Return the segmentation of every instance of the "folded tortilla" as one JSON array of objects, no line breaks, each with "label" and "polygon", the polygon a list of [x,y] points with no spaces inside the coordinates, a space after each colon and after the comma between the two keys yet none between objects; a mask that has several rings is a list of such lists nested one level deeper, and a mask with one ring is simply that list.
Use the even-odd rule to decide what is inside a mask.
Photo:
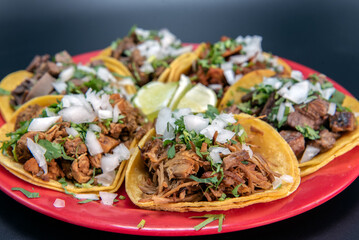
[{"label": "folded tortilla", "polygon": [[[344,154],[359,145],[359,127],[357,126],[355,130],[344,134],[337,140],[333,148],[326,152],[320,153],[310,160],[306,162],[298,164],[301,170],[301,178],[312,173],[323,167],[337,157]],[[275,75],[274,71],[268,70],[258,70],[248,74],[235,84],[231,86],[227,93],[224,97],[219,106],[219,110],[222,111],[224,110],[229,102],[233,104],[237,104],[241,102],[241,97],[247,93],[240,90],[243,88],[248,89],[262,82],[264,77],[270,77]],[[359,112],[359,102],[354,97],[346,96],[342,105],[344,107],[348,107],[354,112]],[[359,120],[359,116],[356,116],[357,123]]]},{"label": "folded tortilla", "polygon": [[[115,178],[112,184],[108,186],[94,186],[86,188],[82,188],[76,187],[74,183],[67,180],[67,186],[63,186],[62,184],[57,181],[53,180],[45,181],[38,177],[34,176],[30,173],[24,170],[23,164],[16,162],[13,158],[3,154],[4,153],[0,152],[0,164],[6,169],[17,177],[23,180],[32,184],[46,188],[51,189],[62,192],[65,192],[65,190],[72,193],[98,193],[99,191],[116,192],[124,181],[126,167],[127,167],[128,159],[121,162],[117,170]],[[46,107],[61,100],[63,96],[59,95],[52,95],[50,96],[44,96],[32,99],[26,103],[16,111],[10,120],[0,128],[0,138],[2,142],[9,139],[6,134],[14,131],[15,124],[17,115],[25,109],[30,105],[34,105],[36,104],[42,107]],[[130,149],[135,147],[137,145],[137,141],[135,138],[130,145]]]},{"label": "folded tortilla", "polygon": [[126,180],[125,184],[127,193],[132,202],[139,207],[147,209],[183,212],[192,211],[199,212],[217,210],[226,210],[245,207],[251,204],[268,202],[288,196],[296,190],[300,182],[300,174],[296,158],[289,146],[281,136],[268,124],[254,117],[244,114],[234,116],[244,128],[248,136],[246,143],[257,146],[253,150],[263,156],[272,171],[276,172],[282,175],[289,175],[294,178],[292,183],[283,182],[281,188],[267,190],[262,192],[258,192],[248,196],[243,196],[227,199],[223,201],[214,201],[210,202],[206,201],[190,202],[166,203],[157,204],[152,201],[141,201],[143,194],[139,186],[149,175],[145,167],[141,156],[140,149],[144,146],[146,142],[151,140],[155,133],[154,129],[147,133],[139,143],[129,162],[126,173]]}]

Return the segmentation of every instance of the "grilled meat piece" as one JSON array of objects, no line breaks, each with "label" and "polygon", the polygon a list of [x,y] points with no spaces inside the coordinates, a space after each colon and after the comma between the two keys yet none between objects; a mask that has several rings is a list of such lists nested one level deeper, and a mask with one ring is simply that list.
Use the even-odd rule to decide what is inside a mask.
[{"label": "grilled meat piece", "polygon": [[320,152],[325,152],[332,148],[334,145],[336,141],[336,139],[340,137],[340,134],[331,132],[326,129],[323,130],[319,132],[320,139],[313,140],[308,142],[308,145],[310,145],[318,148],[322,151]]},{"label": "grilled meat piece", "polygon": [[283,130],[279,132],[280,134],[286,141],[290,146],[296,156],[297,157],[301,156],[305,149],[305,141],[304,137],[301,133],[297,131],[287,130]]},{"label": "grilled meat piece", "polygon": [[330,116],[330,127],[333,132],[353,131],[356,127],[356,120],[354,114],[351,112],[337,112],[332,116]]}]

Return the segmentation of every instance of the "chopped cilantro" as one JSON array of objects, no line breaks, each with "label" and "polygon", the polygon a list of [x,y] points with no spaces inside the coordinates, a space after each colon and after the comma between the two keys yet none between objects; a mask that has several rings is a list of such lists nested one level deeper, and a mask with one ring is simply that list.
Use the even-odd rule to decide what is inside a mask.
[{"label": "chopped cilantro", "polygon": [[208,218],[193,228],[197,231],[201,229],[210,223],[216,220],[220,221],[219,222],[218,227],[218,232],[220,232],[222,231],[222,227],[224,219],[225,219],[225,215],[223,214],[205,214],[207,215],[199,216],[193,216],[189,218]]},{"label": "chopped cilantro", "polygon": [[78,202],[79,204],[83,204],[88,203],[94,201],[93,199],[86,199]]},{"label": "chopped cilantro", "polygon": [[190,175],[190,177],[188,177],[195,181],[200,183],[204,183],[209,184],[217,185],[218,181],[218,178],[216,176],[209,178],[199,178],[193,175]]},{"label": "chopped cilantro", "polygon": [[144,228],[146,222],[143,218],[137,226],[138,229],[140,229]]},{"label": "chopped cilantro", "polygon": [[336,105],[340,104],[340,106],[343,102],[345,98],[345,95],[339,91],[336,90],[332,96],[329,101],[338,104]]},{"label": "chopped cilantro", "polygon": [[320,131],[317,131],[310,127],[306,125],[305,127],[297,126],[296,127],[297,130],[302,133],[304,137],[309,139],[311,140],[320,139],[319,132]]},{"label": "chopped cilantro", "polygon": [[61,144],[53,142],[51,142],[45,139],[40,139],[37,143],[46,149],[45,156],[45,157],[47,161],[52,161],[50,160],[55,159],[62,158],[68,160],[76,160],[73,158],[68,156],[65,152],[64,148]]},{"label": "chopped cilantro", "polygon": [[242,183],[238,185],[232,190],[232,194],[236,197],[239,197],[240,195],[239,196],[238,191],[239,187],[243,184]]},{"label": "chopped cilantro", "polygon": [[120,200],[125,200],[127,198],[125,196],[121,195],[119,197]]},{"label": "chopped cilantro", "polygon": [[2,88],[0,88],[0,96],[7,96],[11,94],[11,92]]},{"label": "chopped cilantro", "polygon": [[226,199],[227,195],[224,193],[222,193],[221,197],[217,200],[222,201],[224,201]]},{"label": "chopped cilantro", "polygon": [[170,159],[174,157],[176,152],[175,149],[175,144],[173,144],[169,149],[167,153],[168,158]]},{"label": "chopped cilantro", "polygon": [[11,188],[12,191],[19,191],[23,193],[27,198],[38,198],[40,197],[39,193],[35,192],[31,192],[26,190],[22,188],[16,187]]},{"label": "chopped cilantro", "polygon": [[219,116],[219,112],[217,108],[211,105],[208,105],[208,107],[205,113],[204,114],[204,118],[209,118],[210,120],[214,120],[217,116],[218,114]]}]

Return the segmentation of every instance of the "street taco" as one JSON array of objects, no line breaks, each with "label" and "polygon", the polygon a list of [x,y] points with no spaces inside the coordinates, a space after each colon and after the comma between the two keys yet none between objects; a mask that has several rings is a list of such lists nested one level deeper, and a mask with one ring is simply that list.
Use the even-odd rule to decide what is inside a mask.
[{"label": "street taco", "polygon": [[136,91],[130,78],[126,79],[126,73],[116,69],[109,70],[104,63],[99,61],[91,63],[89,66],[74,63],[71,56],[65,51],[56,54],[53,58],[48,54],[41,56],[35,56],[27,68],[24,70],[9,74],[0,82],[0,87],[9,92],[8,96],[1,96],[0,107],[1,112],[6,121],[9,120],[16,109],[28,101],[39,96],[65,94],[84,93],[90,88],[96,91],[104,90],[114,92],[121,92],[130,98]]},{"label": "street taco", "polygon": [[229,90],[235,92],[234,97],[224,99],[219,108],[225,112],[238,113],[242,112],[256,116],[262,116],[263,120],[268,122],[278,131],[291,147],[298,159],[301,172],[301,176],[305,176],[316,171],[327,164],[335,158],[349,151],[359,144],[359,129],[357,125],[358,117],[356,113],[359,111],[359,103],[355,98],[345,95],[334,88],[332,83],[327,80],[326,76],[319,74],[311,74],[308,79],[304,79],[302,73],[298,71],[292,71],[291,77],[285,78],[255,73],[250,77],[244,78],[235,86]]},{"label": "street taco", "polygon": [[220,100],[230,87],[251,72],[261,69],[267,69],[272,71],[281,76],[290,76],[291,68],[286,62],[277,57],[262,51],[261,43],[262,39],[260,36],[248,36],[244,37],[240,36],[235,39],[233,39],[226,37],[222,37],[221,40],[213,44],[207,43],[201,44],[195,52],[197,58],[192,61],[190,68],[185,68],[178,70],[177,78],[169,78],[173,81],[178,81],[181,74],[187,75],[191,80],[193,84],[200,83],[214,90]]},{"label": "street taco", "polygon": [[168,108],[161,111],[156,123],[156,128],[147,133],[140,142],[129,162],[126,174],[126,191],[132,202],[141,208],[159,210],[184,212],[189,211],[198,211],[227,210],[235,208],[241,208],[252,204],[267,202],[286,197],[296,190],[300,182],[298,163],[290,148],[276,131],[263,121],[245,114],[236,115],[228,114],[219,114],[215,108],[211,108],[204,115],[194,115],[187,109],[181,109],[172,113]]},{"label": "street taco", "polygon": [[122,97],[118,94],[112,94],[96,93],[90,89],[85,95],[81,94],[60,96],[44,96],[32,99],[16,111],[13,118],[0,128],[0,137],[2,144],[0,158],[0,164],[18,177],[33,184],[58,191],[76,193],[86,193],[104,191],[116,192],[124,180],[125,171],[131,150],[147,131],[144,118],[140,115],[138,110],[134,108]]},{"label": "street taco", "polygon": [[173,34],[166,29],[162,29],[158,31],[152,30],[145,30],[134,26],[126,37],[118,39],[111,44],[111,46],[105,49],[96,57],[93,59],[101,59],[109,62],[109,57],[118,60],[117,66],[122,69],[128,69],[127,72],[130,72],[137,86],[141,87],[149,82],[154,81],[169,82],[173,77],[174,72],[178,67],[182,68],[185,66],[190,69],[191,60],[196,57],[194,53],[192,53],[192,46],[182,46],[180,40],[176,38]]}]

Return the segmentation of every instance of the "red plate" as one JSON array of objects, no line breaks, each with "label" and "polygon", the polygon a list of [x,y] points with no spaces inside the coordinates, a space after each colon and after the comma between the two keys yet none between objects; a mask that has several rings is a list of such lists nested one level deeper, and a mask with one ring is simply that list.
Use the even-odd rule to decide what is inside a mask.
[{"label": "red plate", "polygon": [[[193,219],[188,217],[205,215],[203,213],[179,213],[144,210],[137,208],[127,197],[124,186],[119,190],[119,194],[126,196],[126,200],[121,200],[112,206],[105,206],[96,201],[85,204],[78,204],[77,200],[68,195],[32,185],[17,178],[2,167],[0,167],[0,189],[20,203],[34,210],[54,218],[70,223],[99,230],[138,235],[169,236],[201,235],[218,233],[217,229],[218,221],[210,224],[196,232],[193,227],[203,221],[203,219]],[[359,148],[357,147],[351,151],[339,157],[318,171],[303,178],[301,184],[295,193],[286,198],[267,203],[257,204],[241,209],[211,212],[215,214],[224,213],[225,217],[222,232],[229,232],[252,228],[276,222],[299,214],[309,210],[331,199],[343,190],[356,179],[359,173]],[[20,187],[32,191],[40,193],[40,198],[34,199],[28,199],[21,192],[11,190],[12,187]],[[293,69],[302,71],[305,77],[316,71],[294,62],[285,59]],[[74,61],[85,63],[99,51],[74,56]],[[56,208],[52,205],[56,198],[64,199],[67,207],[60,209]],[[336,88],[346,94],[351,94],[338,84],[332,81]],[[147,222],[142,230],[136,227],[143,218]],[[4,120],[0,119],[0,125]]]}]

